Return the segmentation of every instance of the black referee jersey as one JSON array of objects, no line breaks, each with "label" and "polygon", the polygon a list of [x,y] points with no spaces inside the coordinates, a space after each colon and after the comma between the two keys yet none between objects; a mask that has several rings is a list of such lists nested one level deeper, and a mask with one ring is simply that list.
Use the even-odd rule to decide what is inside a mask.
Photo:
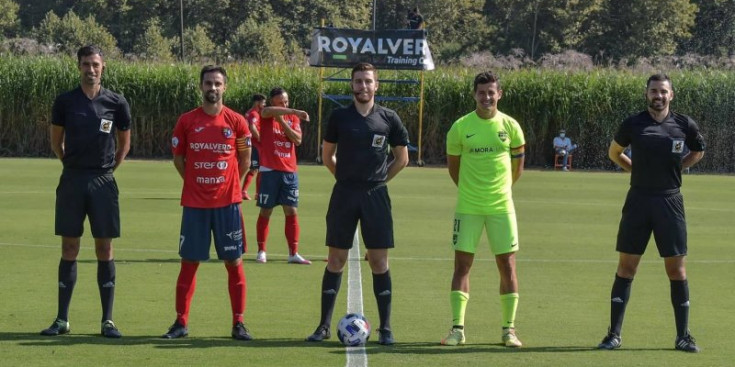
[{"label": "black referee jersey", "polygon": [[686,148],[692,151],[704,151],[705,145],[703,138],[695,121],[688,116],[672,112],[660,123],[653,119],[647,110],[624,120],[613,139],[621,146],[631,146],[633,167],[631,174],[631,188],[638,189],[644,192],[661,193],[673,193],[678,191],[682,183],[681,173],[682,167],[682,159],[686,152]]},{"label": "black referee jersey", "polygon": [[64,127],[64,142],[65,152],[62,160],[65,169],[94,170],[105,170],[112,169],[115,165],[116,141],[115,130],[125,131],[131,128],[131,114],[129,105],[124,97],[105,88],[101,88],[99,93],[94,99],[89,99],[83,92],[80,86],[73,90],[62,94],[57,97],[52,108],[52,124]]},{"label": "black referee jersey", "polygon": [[387,160],[389,153],[389,147],[405,146],[409,143],[407,131],[396,112],[376,104],[367,116],[361,116],[353,103],[348,106],[334,110],[329,118],[325,134],[324,140],[338,145],[336,153],[337,162],[335,175],[338,182],[345,183],[377,183],[384,182],[387,177]]}]

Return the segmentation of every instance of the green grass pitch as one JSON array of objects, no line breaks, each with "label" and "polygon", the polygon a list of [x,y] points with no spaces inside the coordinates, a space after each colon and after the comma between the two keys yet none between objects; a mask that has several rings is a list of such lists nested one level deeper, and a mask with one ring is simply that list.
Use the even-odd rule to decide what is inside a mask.
[{"label": "green grass pitch", "polygon": [[[389,184],[394,210],[396,246],[390,260],[394,288],[393,325],[398,345],[384,348],[371,341],[366,348],[369,365],[381,366],[730,366],[735,357],[731,343],[735,321],[735,247],[735,176],[684,175],[684,190],[689,226],[688,270],[691,293],[690,328],[704,352],[694,355],[673,351],[675,332],[664,265],[651,243],[636,277],[624,325],[622,349],[613,352],[592,350],[606,332],[609,315],[609,294],[616,265],[615,236],[629,177],[624,173],[526,171],[514,189],[521,238],[518,265],[521,296],[516,325],[524,347],[516,351],[501,347],[497,273],[487,246],[481,246],[472,273],[472,288],[466,323],[467,346],[448,348],[437,344],[451,326],[448,293],[454,260],[450,244],[455,191],[445,168],[408,168]],[[114,242],[118,273],[114,318],[125,338],[113,341],[99,337],[100,313],[93,245],[87,229],[82,241],[78,280],[70,311],[72,335],[48,338],[37,333],[49,325],[56,313],[56,275],[61,243],[53,234],[54,192],[62,166],[51,159],[0,159],[0,364],[7,366],[135,366],[178,365],[257,366],[344,366],[347,354],[335,339],[317,345],[302,341],[316,326],[319,315],[319,291],[326,253],[324,219],[333,179],[322,166],[300,166],[300,193],[301,253],[315,262],[310,266],[286,264],[287,247],[283,233],[283,214],[274,211],[268,248],[269,262],[263,265],[254,263],[256,208],[253,201],[245,202],[244,209],[250,251],[244,256],[248,287],[246,322],[257,340],[245,344],[229,338],[231,322],[225,271],[220,261],[205,262],[199,269],[197,289],[192,303],[189,338],[168,341],[158,338],[174,320],[174,287],[179,268],[177,246],[181,211],[179,205],[181,182],[170,161],[127,161],[116,174],[121,192],[123,236]],[[366,317],[377,324],[377,312],[367,263],[361,262]],[[345,275],[333,323],[346,311],[346,279]]]}]

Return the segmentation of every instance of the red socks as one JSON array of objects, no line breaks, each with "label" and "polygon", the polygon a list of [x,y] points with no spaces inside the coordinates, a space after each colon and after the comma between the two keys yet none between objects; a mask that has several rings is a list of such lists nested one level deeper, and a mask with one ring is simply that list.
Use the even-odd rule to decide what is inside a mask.
[{"label": "red socks", "polygon": [[258,251],[266,251],[266,243],[269,231],[269,218],[267,217],[259,216],[257,220],[256,229],[256,236],[258,247]]},{"label": "red socks", "polygon": [[287,241],[289,249],[289,255],[292,256],[298,252],[298,245],[300,232],[300,228],[297,215],[290,216],[285,216],[285,234]]},{"label": "red socks", "polygon": [[255,171],[249,170],[251,171],[248,171],[245,177],[244,182],[242,188],[243,191],[247,191],[247,190],[253,179],[255,175]]},{"label": "red socks", "polygon": [[239,322],[243,322],[243,314],[245,310],[246,300],[246,280],[242,263],[241,263],[236,266],[225,266],[228,273],[228,285],[232,311],[233,315],[233,325]]},{"label": "red socks", "polygon": [[200,263],[182,262],[181,263],[181,267],[176,286],[175,306],[177,314],[177,321],[182,325],[186,326],[188,322],[188,317],[192,298],[195,290],[196,280],[196,272]]},{"label": "red socks", "polygon": [[[289,255],[292,256],[298,252],[298,245],[300,233],[300,228],[297,215],[285,216],[285,234],[289,249]],[[258,251],[266,251],[266,243],[269,232],[269,218],[261,216],[259,216],[256,224]]]}]

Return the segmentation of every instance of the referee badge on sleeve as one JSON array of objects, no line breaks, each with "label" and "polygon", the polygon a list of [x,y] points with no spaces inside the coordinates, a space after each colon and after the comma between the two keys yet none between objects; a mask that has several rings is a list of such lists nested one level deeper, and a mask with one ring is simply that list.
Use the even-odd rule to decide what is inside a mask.
[{"label": "referee badge on sleeve", "polygon": [[105,119],[101,119],[99,131],[110,134],[111,131],[113,123],[113,121]]},{"label": "referee badge on sleeve", "polygon": [[684,149],[684,144],[685,144],[684,140],[680,140],[676,139],[672,141],[672,153],[683,153]]}]

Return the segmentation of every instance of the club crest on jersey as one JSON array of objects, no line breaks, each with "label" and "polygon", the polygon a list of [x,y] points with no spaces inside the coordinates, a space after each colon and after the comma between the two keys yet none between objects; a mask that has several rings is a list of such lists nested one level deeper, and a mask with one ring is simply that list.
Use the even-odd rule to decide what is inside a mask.
[{"label": "club crest on jersey", "polygon": [[179,139],[177,137],[173,137],[172,140],[172,145],[175,149],[177,147],[179,143]]},{"label": "club crest on jersey", "polygon": [[508,138],[508,133],[504,131],[499,131],[498,134],[498,138],[503,142],[505,142]]},{"label": "club crest on jersey", "polygon": [[680,140],[676,139],[672,141],[672,153],[683,153],[684,149],[684,140]]},{"label": "club crest on jersey", "polygon": [[374,135],[372,143],[372,147],[381,148],[383,147],[385,140],[386,137],[383,135],[376,135],[378,134]]},{"label": "club crest on jersey", "polygon": [[113,123],[113,121],[105,119],[101,119],[99,131],[110,134],[111,131]]},{"label": "club crest on jersey", "polygon": [[226,139],[231,137],[233,133],[231,129],[229,128],[223,128],[222,132]]}]

